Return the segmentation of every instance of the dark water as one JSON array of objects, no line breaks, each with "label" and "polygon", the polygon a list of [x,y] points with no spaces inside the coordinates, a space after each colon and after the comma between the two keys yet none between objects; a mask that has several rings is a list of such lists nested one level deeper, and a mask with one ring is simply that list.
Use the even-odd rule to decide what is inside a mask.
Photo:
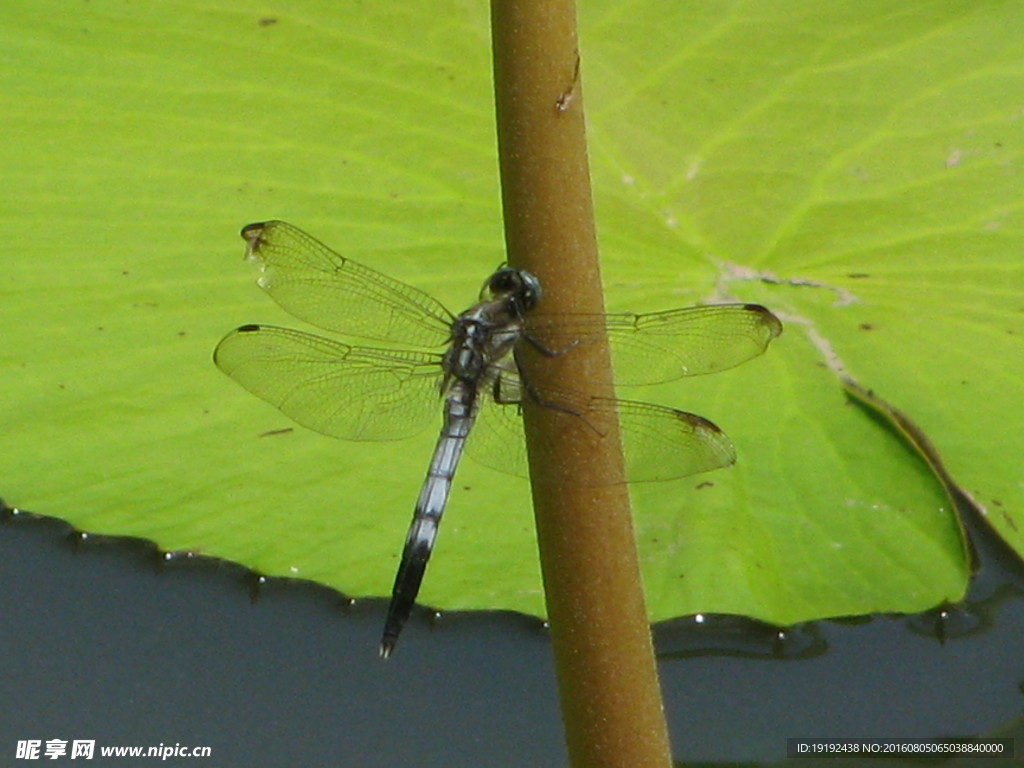
[{"label": "dark water", "polygon": [[[556,767],[566,765],[548,638],[540,621],[510,614],[462,614],[434,620],[424,611],[415,614],[394,657],[385,664],[375,657],[385,602],[345,603],[331,590],[300,582],[269,581],[259,586],[245,569],[206,559],[165,561],[145,542],[99,538],[82,541],[62,523],[18,515],[0,523],[0,765],[205,765],[222,767],[393,766]],[[968,606],[947,614],[817,623],[783,633],[735,619],[679,620],[656,628],[662,683],[677,761],[712,764],[784,762],[787,737],[923,737],[998,733],[1020,734],[1024,701],[1024,607],[1019,566],[995,546],[975,584]],[[98,746],[209,746],[211,758],[16,760],[17,743],[28,739],[94,740]],[[1007,765],[1014,761],[986,759],[981,765]],[[788,763],[810,768],[812,760]]]}]

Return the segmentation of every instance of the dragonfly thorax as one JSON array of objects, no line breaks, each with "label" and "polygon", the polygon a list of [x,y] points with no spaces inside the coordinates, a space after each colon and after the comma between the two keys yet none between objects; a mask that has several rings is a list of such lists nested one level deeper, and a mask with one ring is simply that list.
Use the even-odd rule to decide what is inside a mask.
[{"label": "dragonfly thorax", "polygon": [[490,276],[483,286],[480,301],[456,317],[451,326],[450,345],[443,358],[443,367],[446,374],[445,385],[456,379],[477,387],[485,382],[490,367],[509,354],[522,333],[522,325],[525,314],[535,306],[541,294],[539,280],[529,272],[503,267]]},{"label": "dragonfly thorax", "polygon": [[482,303],[457,317],[452,326],[452,339],[449,347],[445,352],[442,365],[445,371],[447,381],[455,379],[476,385],[483,384],[488,374],[488,368],[509,354],[521,334],[520,320],[502,314],[502,323],[489,316],[488,310],[493,308],[492,303]]}]

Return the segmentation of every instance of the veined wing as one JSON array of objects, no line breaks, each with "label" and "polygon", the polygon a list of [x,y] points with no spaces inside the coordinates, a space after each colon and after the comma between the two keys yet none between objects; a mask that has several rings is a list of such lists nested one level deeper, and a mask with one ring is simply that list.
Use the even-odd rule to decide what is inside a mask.
[{"label": "veined wing", "polygon": [[[625,460],[626,482],[671,480],[732,465],[737,457],[730,439],[713,423],[698,415],[649,403],[589,396],[578,392],[562,390],[538,392],[540,401],[551,406],[553,419],[581,419],[600,435],[608,434],[611,417],[617,415]],[[467,442],[467,453],[480,463],[506,473],[522,476],[529,474],[518,394],[523,396],[517,374],[503,369],[496,392],[503,402],[488,402],[480,410],[474,430]]]},{"label": "veined wing", "polygon": [[347,335],[430,348],[443,345],[449,337],[452,315],[443,305],[422,291],[344,257],[296,227],[281,221],[271,221],[246,225],[241,233],[248,244],[246,258],[260,265],[262,272],[258,283],[280,306],[293,315],[321,328]]},{"label": "veined wing", "polygon": [[440,356],[427,353],[358,347],[284,328],[262,325],[247,325],[229,333],[215,348],[214,361],[219,368],[246,389],[273,405],[299,424],[327,435],[348,440],[390,440],[408,437],[419,432],[438,417],[439,399]]},{"label": "veined wing", "polygon": [[753,303],[697,306],[646,314],[625,313],[602,315],[533,313],[526,318],[526,333],[548,349],[570,353],[573,346],[594,343],[603,330],[607,333],[612,354],[616,383],[624,385],[655,384],[682,377],[712,373],[730,368],[761,354],[782,329],[780,321],[765,307]]}]

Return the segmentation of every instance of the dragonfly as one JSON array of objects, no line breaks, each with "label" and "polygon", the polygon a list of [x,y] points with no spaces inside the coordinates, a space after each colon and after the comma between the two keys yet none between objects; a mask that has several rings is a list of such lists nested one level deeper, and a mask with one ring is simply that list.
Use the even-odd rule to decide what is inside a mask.
[{"label": "dragonfly", "polygon": [[381,658],[390,656],[418,595],[460,458],[470,436],[468,453],[487,466],[520,475],[527,474],[521,408],[527,400],[552,409],[559,419],[580,419],[603,436],[616,422],[625,458],[625,481],[669,480],[732,465],[737,457],[731,441],[715,424],[695,414],[648,403],[587,395],[585,384],[545,391],[533,386],[523,372],[524,349],[531,347],[547,357],[570,354],[579,346],[609,341],[618,384],[649,384],[724,370],[761,354],[782,329],[780,321],[763,305],[738,303],[694,306],[646,314],[572,314],[544,310],[539,278],[526,271],[503,265],[484,282],[477,303],[456,315],[425,292],[343,256],[301,230],[281,220],[245,225],[246,258],[259,266],[258,285],[288,313],[325,331],[396,346],[362,346],[273,325],[248,324],[228,333],[215,348],[214,364],[248,391],[265,400],[302,426],[344,440],[398,440],[421,432],[440,415],[441,429],[406,537],[379,648]]}]

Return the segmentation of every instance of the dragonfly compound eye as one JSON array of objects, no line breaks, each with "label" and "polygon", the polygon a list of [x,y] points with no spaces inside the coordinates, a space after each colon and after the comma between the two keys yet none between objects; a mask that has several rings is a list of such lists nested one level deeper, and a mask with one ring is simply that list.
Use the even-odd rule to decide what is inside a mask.
[{"label": "dragonfly compound eye", "polygon": [[541,294],[539,280],[529,272],[508,267],[503,267],[494,273],[485,283],[481,298],[497,299],[502,298],[511,299],[523,312],[532,309],[536,304]]},{"label": "dragonfly compound eye", "polygon": [[483,293],[488,293],[491,297],[495,297],[516,292],[520,289],[522,282],[519,271],[509,267],[502,267],[490,276],[485,284]]},{"label": "dragonfly compound eye", "polygon": [[541,285],[539,279],[531,273],[524,270],[518,272],[520,283],[519,293],[522,305],[524,310],[529,310],[536,306],[542,295]]}]

